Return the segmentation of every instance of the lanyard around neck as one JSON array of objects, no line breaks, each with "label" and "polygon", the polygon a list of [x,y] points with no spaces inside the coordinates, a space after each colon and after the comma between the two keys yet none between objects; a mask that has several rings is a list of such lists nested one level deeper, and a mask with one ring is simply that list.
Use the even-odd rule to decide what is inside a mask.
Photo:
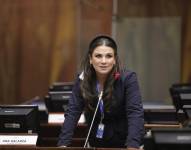
[{"label": "lanyard around neck", "polygon": [[[103,99],[101,99],[99,104],[99,108],[101,115],[101,119],[100,121],[101,123],[104,118],[104,106]],[[101,92],[99,83],[97,81],[96,88],[97,92],[100,93]]]}]

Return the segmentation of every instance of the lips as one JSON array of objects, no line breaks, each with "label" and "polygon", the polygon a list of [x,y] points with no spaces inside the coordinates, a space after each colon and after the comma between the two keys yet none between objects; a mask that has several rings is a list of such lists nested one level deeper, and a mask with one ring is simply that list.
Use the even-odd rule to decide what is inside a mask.
[{"label": "lips", "polygon": [[107,69],[107,66],[100,66],[101,69]]},{"label": "lips", "polygon": [[99,66],[102,68],[107,68],[107,66]]}]

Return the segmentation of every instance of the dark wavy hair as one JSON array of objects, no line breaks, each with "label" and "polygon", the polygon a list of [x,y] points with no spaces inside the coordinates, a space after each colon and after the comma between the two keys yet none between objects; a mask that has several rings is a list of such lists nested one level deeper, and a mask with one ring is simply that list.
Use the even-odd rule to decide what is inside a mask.
[{"label": "dark wavy hair", "polygon": [[90,42],[89,47],[89,49],[81,65],[83,72],[84,77],[80,84],[81,95],[86,102],[86,106],[91,110],[95,110],[93,109],[95,108],[97,103],[98,95],[96,88],[96,75],[95,70],[91,64],[90,63],[90,58],[92,55],[96,47],[104,45],[105,46],[111,47],[114,51],[114,55],[116,62],[116,63],[111,71],[108,76],[104,86],[103,97],[104,103],[106,108],[109,108],[111,102],[112,101],[108,100],[112,98],[113,87],[115,80],[114,75],[115,73],[120,71],[119,58],[118,59],[117,49],[117,45],[115,41],[109,36],[105,35],[101,35],[96,37]]}]

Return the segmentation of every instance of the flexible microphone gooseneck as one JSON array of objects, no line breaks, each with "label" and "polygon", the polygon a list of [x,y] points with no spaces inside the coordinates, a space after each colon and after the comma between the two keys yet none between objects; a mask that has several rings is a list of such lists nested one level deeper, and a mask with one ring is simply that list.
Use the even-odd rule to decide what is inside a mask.
[{"label": "flexible microphone gooseneck", "polygon": [[104,91],[101,91],[99,97],[96,108],[94,114],[93,119],[92,119],[90,127],[88,132],[84,146],[84,149],[86,147],[89,137],[91,131],[95,118],[98,108],[100,102],[102,98],[103,92]]}]

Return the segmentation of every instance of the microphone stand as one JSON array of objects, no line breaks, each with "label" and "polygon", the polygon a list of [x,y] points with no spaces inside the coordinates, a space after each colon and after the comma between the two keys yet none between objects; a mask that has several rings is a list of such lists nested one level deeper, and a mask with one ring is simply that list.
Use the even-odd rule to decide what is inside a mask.
[{"label": "microphone stand", "polygon": [[88,134],[86,138],[85,144],[84,145],[84,149],[86,147],[89,137],[91,131],[95,118],[98,108],[99,104],[102,98],[103,92],[104,91],[101,91],[99,97],[98,101],[94,114],[93,118],[91,122],[90,128],[89,129]]}]

